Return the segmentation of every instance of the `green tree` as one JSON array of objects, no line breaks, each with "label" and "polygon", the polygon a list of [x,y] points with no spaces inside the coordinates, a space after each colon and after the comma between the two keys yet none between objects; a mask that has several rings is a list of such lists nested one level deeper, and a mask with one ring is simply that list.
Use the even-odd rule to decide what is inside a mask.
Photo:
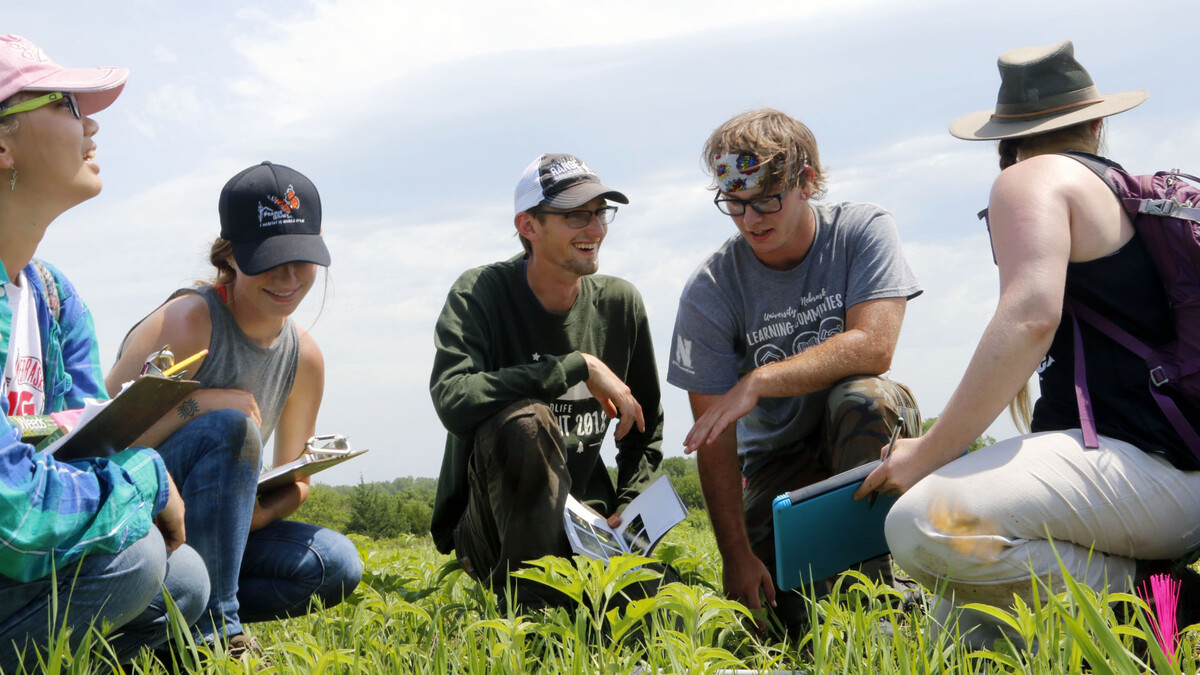
[{"label": "green tree", "polygon": [[675,479],[684,475],[690,471],[695,471],[695,460],[683,457],[668,457],[663,460],[661,467],[662,473],[670,477],[673,483]]},{"label": "green tree", "polygon": [[403,529],[398,526],[393,501],[389,495],[383,493],[376,483],[367,484],[361,480],[350,495],[350,516],[346,525],[347,532],[360,534],[377,539],[397,536]]},{"label": "green tree", "polygon": [[[967,449],[969,453],[995,443],[997,439],[985,434],[978,437]],[[921,432],[923,436],[937,419],[937,415],[925,420],[922,424]]]},{"label": "green tree", "polygon": [[673,486],[680,498],[687,507],[694,510],[698,509],[702,510],[706,508],[698,472],[695,467],[696,462],[692,461],[690,470],[677,477],[672,479]]},{"label": "green tree", "polygon": [[300,521],[340,532],[345,532],[350,518],[350,499],[344,494],[329,486],[314,483],[310,488],[308,496],[298,509],[289,519]]}]

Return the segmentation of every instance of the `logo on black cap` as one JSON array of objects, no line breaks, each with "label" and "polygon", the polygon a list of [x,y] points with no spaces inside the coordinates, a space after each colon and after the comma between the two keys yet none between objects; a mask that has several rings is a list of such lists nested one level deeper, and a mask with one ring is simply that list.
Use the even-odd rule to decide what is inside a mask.
[{"label": "logo on black cap", "polygon": [[279,209],[275,209],[265,206],[259,201],[258,208],[259,226],[268,226],[276,224],[282,219],[291,217],[294,210],[299,209],[300,201],[294,190],[294,186],[289,184],[283,198],[272,195],[267,196]]}]

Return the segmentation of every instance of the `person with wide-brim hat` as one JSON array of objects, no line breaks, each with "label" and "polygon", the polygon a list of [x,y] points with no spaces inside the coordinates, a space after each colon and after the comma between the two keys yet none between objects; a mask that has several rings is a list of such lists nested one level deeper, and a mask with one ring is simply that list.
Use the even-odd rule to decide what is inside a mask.
[{"label": "person with wide-brim hat", "polygon": [[[995,312],[960,383],[938,420],[922,438],[899,441],[890,456],[865,481],[860,494],[876,490],[904,493],[889,515],[885,532],[896,562],[917,580],[959,602],[983,602],[1007,608],[1015,595],[1032,603],[1030,571],[1061,591],[1061,569],[1092,588],[1127,592],[1153,568],[1152,560],[1177,559],[1200,545],[1200,529],[1177,526],[1200,518],[1200,465],[1150,396],[1144,361],[1089,327],[1081,332],[1099,448],[1085,448],[1074,386],[1074,333],[1062,310],[1066,291],[1150,345],[1162,345],[1174,335],[1173,319],[1158,274],[1131,220],[1104,180],[1078,160],[1060,152],[1088,153],[1095,162],[1112,163],[1097,156],[1103,118],[1129,109],[1147,99],[1144,90],[1102,95],[1076,59],[1070,41],[1049,46],[1015,49],[1000,56],[1001,86],[995,109],[959,117],[949,128],[955,136],[971,140],[999,140],[1002,171],[991,190],[987,217],[1002,290]],[[1022,390],[1036,370],[1041,394],[1033,408],[1030,432],[963,456],[963,452]],[[981,627],[967,639],[988,644],[1000,633]],[[1194,573],[1183,580],[1185,597],[1193,587]]]}]

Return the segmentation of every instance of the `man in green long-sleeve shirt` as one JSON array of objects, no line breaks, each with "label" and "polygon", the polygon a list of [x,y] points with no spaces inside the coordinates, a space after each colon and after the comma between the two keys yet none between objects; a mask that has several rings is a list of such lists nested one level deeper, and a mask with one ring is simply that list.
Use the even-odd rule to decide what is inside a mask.
[{"label": "man in green long-sleeve shirt", "polygon": [[[431,389],[434,406],[448,433],[431,528],[435,544],[444,554],[453,550],[471,576],[502,592],[510,571],[528,559],[572,553],[563,526],[563,509],[568,492],[618,524],[618,512],[652,482],[661,462],[662,418],[659,383],[646,314],[638,291],[625,280],[596,274],[599,249],[617,208],[607,202],[629,203],[624,194],[606,187],[576,156],[544,153],[527,167],[516,187],[514,223],[526,253],[504,261],[466,271],[453,286],[437,323]],[[599,454],[610,419],[615,417],[618,477],[614,487]],[[535,588],[518,585],[518,600],[529,605],[544,600]]]}]

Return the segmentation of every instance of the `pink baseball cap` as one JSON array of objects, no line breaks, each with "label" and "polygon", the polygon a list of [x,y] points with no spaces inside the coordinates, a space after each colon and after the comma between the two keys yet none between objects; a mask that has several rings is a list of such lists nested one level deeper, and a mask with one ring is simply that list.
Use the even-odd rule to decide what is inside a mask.
[{"label": "pink baseball cap", "polygon": [[73,93],[83,115],[91,115],[109,106],[121,94],[129,73],[127,68],[109,67],[87,68],[65,68],[53,62],[40,48],[21,36],[7,34],[0,36],[0,102],[21,91],[59,91]]}]

